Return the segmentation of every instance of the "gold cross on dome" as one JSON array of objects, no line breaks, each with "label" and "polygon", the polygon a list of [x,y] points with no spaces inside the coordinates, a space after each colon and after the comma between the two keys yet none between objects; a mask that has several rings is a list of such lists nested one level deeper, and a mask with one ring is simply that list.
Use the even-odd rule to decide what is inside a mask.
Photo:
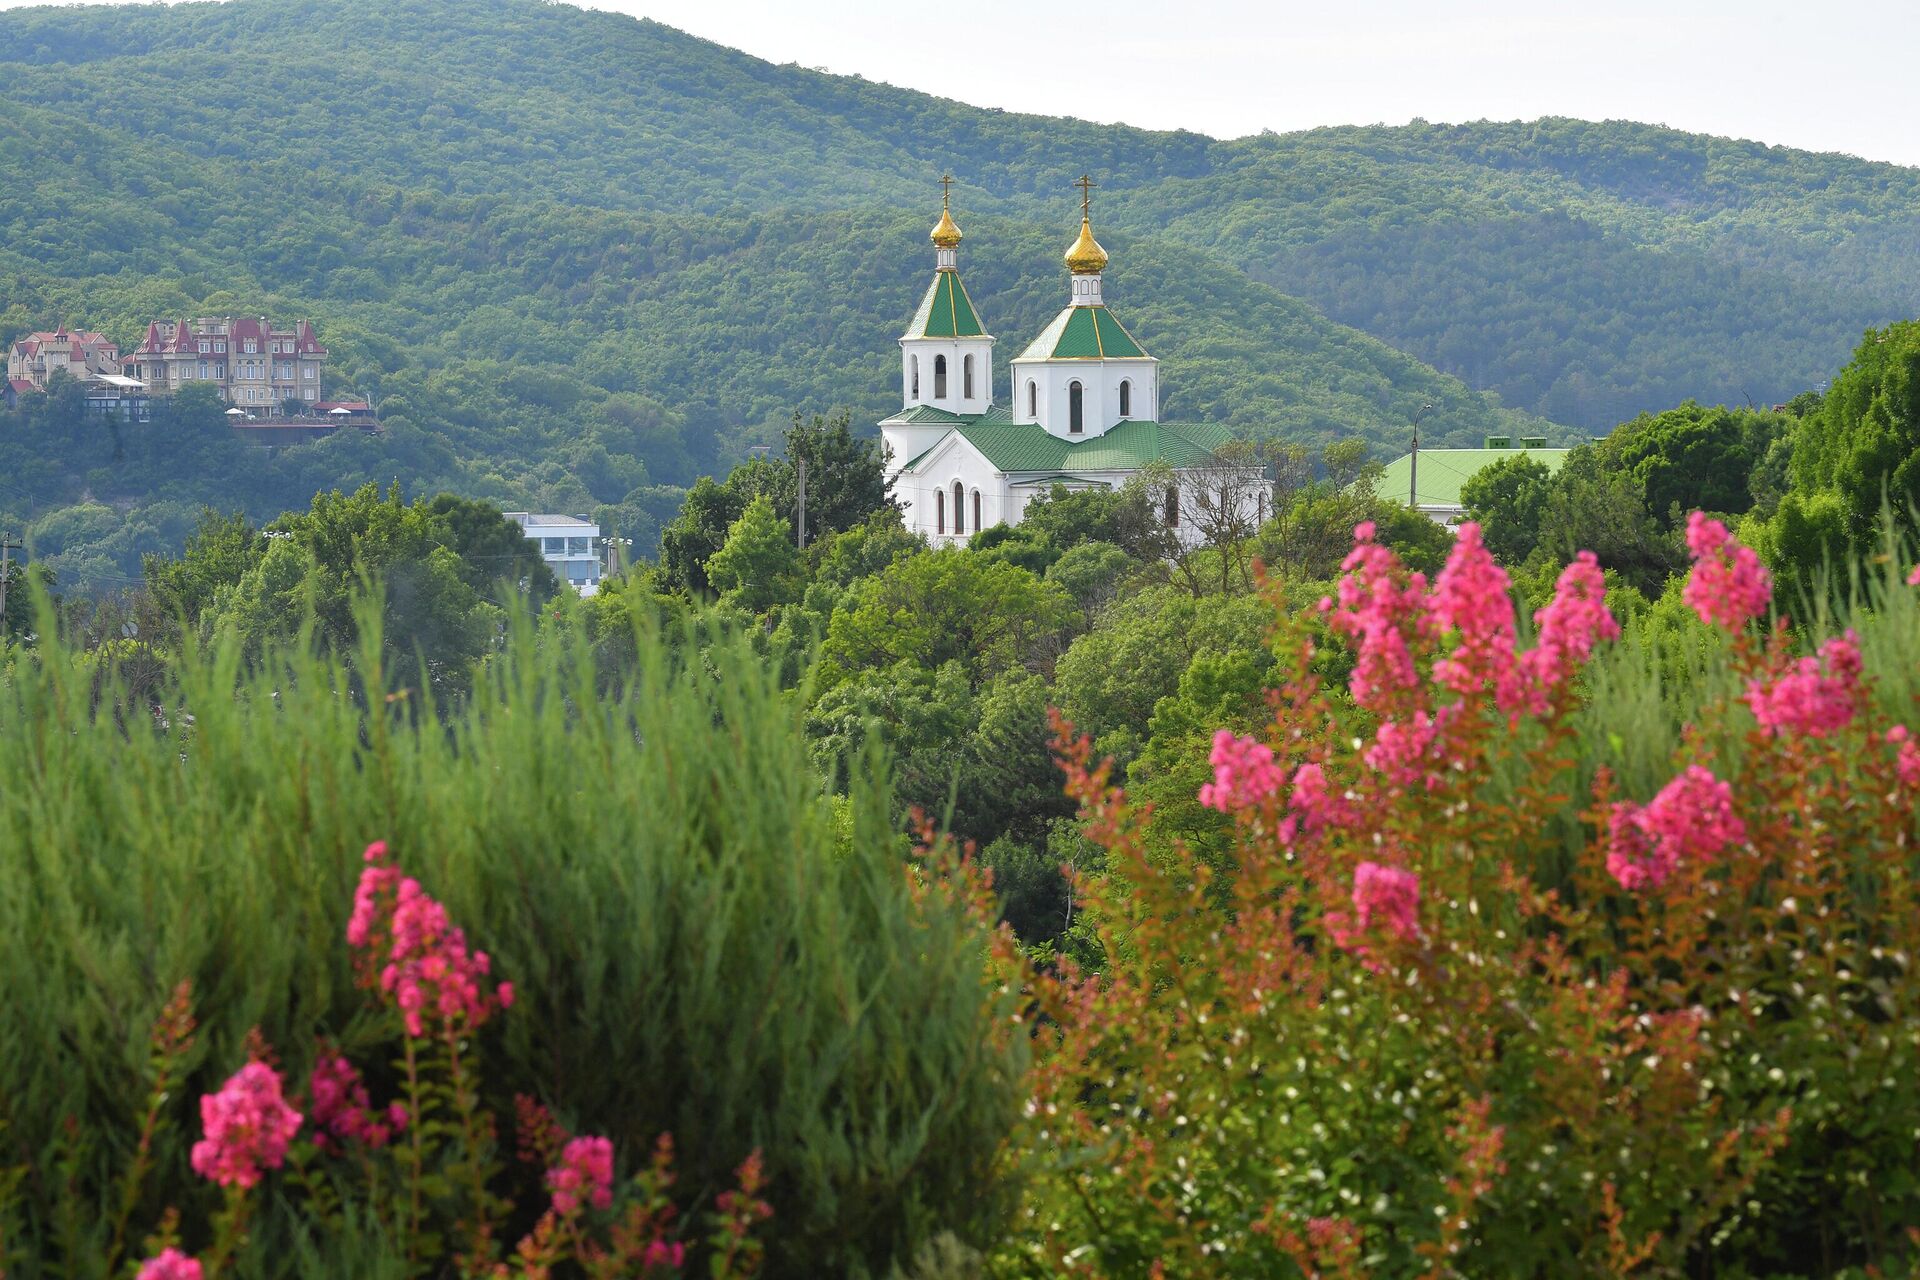
[{"label": "gold cross on dome", "polygon": [[1083,175],[1071,184],[1081,188],[1083,199],[1083,217],[1090,219],[1090,192],[1098,185],[1087,175]]},{"label": "gold cross on dome", "polygon": [[949,173],[939,179],[943,189],[943,211],[949,207],[950,189],[955,180]]}]

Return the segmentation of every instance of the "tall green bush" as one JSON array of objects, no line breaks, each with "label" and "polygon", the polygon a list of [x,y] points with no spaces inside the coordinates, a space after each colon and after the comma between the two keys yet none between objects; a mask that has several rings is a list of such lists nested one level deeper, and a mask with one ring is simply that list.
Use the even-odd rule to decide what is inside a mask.
[{"label": "tall green bush", "polygon": [[[697,1198],[725,1187],[743,1152],[764,1148],[770,1177],[769,1275],[880,1273],[941,1230],[983,1242],[1003,1213],[996,1153],[1014,1118],[1021,1053],[1003,997],[984,977],[982,928],[965,908],[909,882],[879,760],[855,770],[844,803],[826,794],[808,756],[797,709],[741,642],[673,646],[641,628],[634,674],[602,692],[583,640],[539,646],[523,631],[481,675],[469,703],[443,711],[407,676],[383,669],[376,610],[364,608],[357,670],[281,645],[251,670],[231,645],[186,653],[149,706],[120,696],[116,681],[58,642],[0,665],[0,964],[9,984],[0,1017],[0,1167],[25,1165],[23,1240],[33,1259],[96,1250],[105,1208],[137,1134],[148,1027],[178,981],[191,979],[203,1027],[142,1214],[209,1195],[185,1170],[194,1098],[219,1084],[256,1026],[300,1079],[321,1033],[352,1047],[364,1029],[343,934],[365,842],[384,837],[517,987],[521,999],[481,1043],[488,1081],[551,1098],[565,1123],[610,1136],[630,1161],[669,1130],[681,1155],[682,1189]],[[271,1258],[318,1273],[365,1244],[308,1240]]]}]

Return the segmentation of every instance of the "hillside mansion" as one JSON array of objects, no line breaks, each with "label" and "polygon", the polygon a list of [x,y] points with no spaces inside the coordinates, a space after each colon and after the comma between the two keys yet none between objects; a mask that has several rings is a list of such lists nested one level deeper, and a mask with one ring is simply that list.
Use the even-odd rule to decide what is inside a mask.
[{"label": "hillside mansion", "polygon": [[216,318],[150,321],[140,347],[123,357],[115,344],[99,333],[64,328],[31,334],[12,343],[7,356],[8,389],[15,393],[45,389],[54,373],[63,370],[92,389],[169,394],[194,381],[214,384],[225,401],[248,412],[275,413],[289,400],[317,406],[321,402],[322,368],[328,354],[305,319],[288,328],[276,328],[266,317]]}]

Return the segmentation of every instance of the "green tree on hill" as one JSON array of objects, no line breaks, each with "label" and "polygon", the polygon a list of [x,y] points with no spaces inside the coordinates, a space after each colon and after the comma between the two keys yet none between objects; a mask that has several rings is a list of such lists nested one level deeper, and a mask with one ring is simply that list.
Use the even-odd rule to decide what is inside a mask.
[{"label": "green tree on hill", "polygon": [[1459,497],[1469,519],[1479,522],[1487,548],[1501,563],[1517,568],[1540,542],[1541,522],[1553,480],[1552,474],[1544,464],[1522,451],[1509,457],[1500,458],[1477,472],[1462,484]]},{"label": "green tree on hill", "polygon": [[1730,515],[1742,515],[1754,502],[1748,479],[1757,461],[1764,453],[1780,423],[1780,415],[1723,406],[1704,407],[1690,399],[1677,407],[1657,414],[1644,414],[1620,426],[1607,438],[1606,445],[1620,465],[1633,472],[1643,486],[1649,511],[1667,528],[1675,527],[1675,514],[1697,509]]},{"label": "green tree on hill", "polygon": [[1776,553],[1796,558],[1815,546],[1829,548],[1841,543],[1856,553],[1873,548],[1884,503],[1902,527],[1910,527],[1913,509],[1920,504],[1920,322],[1908,321],[1867,333],[1850,362],[1836,377],[1818,406],[1794,427],[1789,491],[1783,498],[1773,526]]},{"label": "green tree on hill", "polygon": [[955,659],[965,664],[976,686],[1032,656],[1035,646],[1070,618],[1073,606],[1064,591],[1013,565],[955,546],[898,559],[877,575],[862,582],[845,609],[834,613],[823,654],[831,672],[846,674],[908,661],[929,669]]},{"label": "green tree on hill", "polygon": [[729,531],[725,544],[706,561],[706,573],[722,604],[760,615],[776,605],[797,598],[803,585],[801,557],[793,542],[791,530],[764,494],[754,497]]}]

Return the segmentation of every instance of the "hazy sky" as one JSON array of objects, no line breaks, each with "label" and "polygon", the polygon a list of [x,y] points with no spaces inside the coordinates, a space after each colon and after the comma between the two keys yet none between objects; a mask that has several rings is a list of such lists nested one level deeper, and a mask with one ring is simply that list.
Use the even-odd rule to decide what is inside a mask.
[{"label": "hazy sky", "polygon": [[834,0],[816,5],[777,0],[594,0],[594,6],[643,15],[766,58],[862,75],[981,105],[1234,136],[1269,128],[1284,131],[1323,124],[1530,118],[1545,115],[1628,119],[1920,165],[1920,88],[1912,64],[1920,49],[1920,4],[1912,0],[1860,0],[1847,6],[1799,0],[1330,0],[1314,3],[1249,0],[1042,0]]},{"label": "hazy sky", "polygon": [[1920,4],[1913,0],[1859,0],[1845,6],[1805,0],[1343,0],[1301,3],[1284,0],[814,0],[590,0],[595,7],[647,16],[771,60],[855,73],[980,105],[1233,136],[1270,128],[1283,131],[1323,124],[1530,118],[1549,114],[1626,119],[1920,165],[1920,89],[1911,66],[1920,45]]}]

